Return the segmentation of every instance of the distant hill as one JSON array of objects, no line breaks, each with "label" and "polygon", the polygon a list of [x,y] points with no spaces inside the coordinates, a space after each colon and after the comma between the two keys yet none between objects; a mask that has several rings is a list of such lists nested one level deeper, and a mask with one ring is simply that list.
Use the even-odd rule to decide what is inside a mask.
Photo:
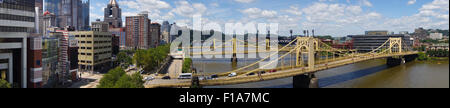
[{"label": "distant hill", "polygon": [[445,30],[435,29],[428,29],[427,32],[430,33],[435,33],[433,32],[441,33],[445,36],[449,36],[449,30]]}]

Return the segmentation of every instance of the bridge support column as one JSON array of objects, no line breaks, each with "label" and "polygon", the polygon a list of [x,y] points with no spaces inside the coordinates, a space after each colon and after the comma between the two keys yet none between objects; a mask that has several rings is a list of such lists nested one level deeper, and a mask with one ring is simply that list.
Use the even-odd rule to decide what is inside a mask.
[{"label": "bridge support column", "polygon": [[318,78],[313,74],[307,74],[303,75],[298,75],[293,77],[293,88],[319,88],[318,83]]},{"label": "bridge support column", "polygon": [[408,55],[404,56],[405,60],[405,62],[410,62],[416,60],[416,58],[419,56],[416,54],[412,55]]},{"label": "bridge support column", "polygon": [[235,63],[238,62],[237,55],[238,54],[234,53],[231,59],[231,62]]},{"label": "bridge support column", "polygon": [[[189,88],[202,88],[201,84],[200,86],[200,81],[198,76],[196,75],[192,77],[191,82],[191,87]],[[197,70],[194,70],[193,73],[196,74],[197,74]]]}]

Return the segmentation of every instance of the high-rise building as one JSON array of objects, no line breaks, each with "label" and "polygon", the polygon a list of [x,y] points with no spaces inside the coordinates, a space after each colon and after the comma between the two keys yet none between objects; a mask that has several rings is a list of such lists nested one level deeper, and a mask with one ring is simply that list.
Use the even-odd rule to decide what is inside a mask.
[{"label": "high-rise building", "polygon": [[117,0],[110,0],[110,1],[107,6],[104,10],[104,21],[108,23],[113,28],[118,28],[122,27],[122,13],[121,9],[116,1]]},{"label": "high-rise building", "polygon": [[155,47],[159,46],[160,42],[161,38],[160,40],[161,34],[161,25],[158,23],[154,23],[150,24],[150,30],[149,30],[150,32],[149,45],[151,48],[155,48]]},{"label": "high-rise building", "polygon": [[28,74],[27,72],[28,82],[27,87],[30,88],[41,88],[42,86],[42,43],[42,37],[38,35],[33,35],[35,36],[29,36],[27,40],[28,41],[27,43],[29,47],[27,49],[27,66]]},{"label": "high-rise building", "polygon": [[162,26],[161,29],[161,39],[162,43],[170,43],[170,35],[171,25],[168,21],[164,21]]},{"label": "high-rise building", "polygon": [[[0,15],[1,13],[0,21],[0,78],[7,81],[12,84],[13,87],[19,87],[26,88],[29,81],[39,81],[36,79],[33,78],[35,77],[29,78],[28,73],[28,50],[29,45],[28,36],[30,36],[29,32],[30,33],[34,31],[35,23],[35,0],[3,0],[0,3]],[[39,49],[39,45],[35,47],[31,47],[37,50]],[[37,72],[36,70],[32,72]]]},{"label": "high-rise building", "polygon": [[70,33],[70,34],[75,36],[78,41],[78,47],[79,45],[78,54],[78,62],[79,68],[78,66],[79,71],[86,72],[106,72],[111,66],[112,41],[112,37],[111,33],[107,32],[95,31],[75,31]]},{"label": "high-rise building", "polygon": [[56,74],[57,78],[63,81],[66,79],[66,75],[67,77],[70,70],[69,51],[68,53],[69,47],[69,31],[67,30],[56,30],[56,32],[58,32],[62,34],[58,39],[58,46],[59,44],[58,53],[58,69]]},{"label": "high-rise building", "polygon": [[110,25],[106,22],[102,21],[99,20],[101,19],[98,19],[94,22],[92,22],[92,31],[106,32],[110,31],[108,29],[110,28],[108,26]]},{"label": "high-rise building", "polygon": [[35,11],[36,15],[35,20],[36,20],[35,22],[35,26],[36,30],[35,33],[40,34],[42,34],[43,26],[43,12],[44,14],[43,7],[43,0],[35,0]]},{"label": "high-rise building", "polygon": [[148,17],[148,12],[143,12],[135,16],[127,16],[126,19],[126,43],[127,48],[138,49],[146,49],[150,48],[150,44],[149,39],[151,35],[149,27],[151,22],[151,21]]},{"label": "high-rise building", "polygon": [[58,63],[58,44],[59,40],[58,39],[60,36],[61,38],[63,34],[59,32],[50,32],[47,37],[43,37],[42,42],[42,69],[43,67],[42,74],[42,84],[45,88],[47,84],[51,84],[47,86],[47,87],[51,87],[52,86],[50,85],[55,83],[56,79],[56,75]]},{"label": "high-rise building", "polygon": [[50,35],[51,32],[55,32],[54,28],[52,31],[51,29],[56,27],[56,18],[55,14],[48,12],[50,11],[45,11],[47,12],[44,12],[43,16],[42,29],[41,28],[42,32],[41,32],[43,35],[43,37],[50,37],[51,33]]},{"label": "high-rise building", "polygon": [[117,36],[118,36],[119,40],[119,48],[121,49],[126,48],[126,30],[123,26],[122,28],[109,28],[109,32],[113,33],[111,34]]},{"label": "high-rise building", "polygon": [[75,36],[75,37],[78,41],[78,67],[79,71],[88,72],[105,72],[112,66],[111,62],[112,50],[112,35],[107,29],[109,25],[105,22],[99,21],[92,23],[93,27],[93,31],[79,31],[71,32],[70,34]]},{"label": "high-rise building", "polygon": [[60,27],[61,28],[69,26],[73,27],[77,30],[88,30],[89,26],[89,10],[90,0],[45,0],[44,3],[44,11],[48,11],[56,16],[56,27]]}]

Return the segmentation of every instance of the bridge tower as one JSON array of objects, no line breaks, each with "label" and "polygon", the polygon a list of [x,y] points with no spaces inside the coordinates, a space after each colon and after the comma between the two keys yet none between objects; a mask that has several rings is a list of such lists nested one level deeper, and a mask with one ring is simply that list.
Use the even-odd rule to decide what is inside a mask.
[{"label": "bridge tower", "polygon": [[389,43],[390,47],[389,45],[390,50],[389,48],[389,53],[392,53],[392,50],[397,44],[398,48],[398,52],[401,53],[402,53],[402,38],[389,38],[390,45]]},{"label": "bridge tower", "polygon": [[216,39],[214,37],[213,42],[213,48],[215,51],[216,47]]},{"label": "bridge tower", "polygon": [[233,50],[231,62],[235,63],[235,62],[239,61],[237,59],[237,41],[236,37],[233,37],[232,40],[232,44]]},{"label": "bridge tower", "polygon": [[296,52],[296,65],[299,66],[303,66],[303,62],[304,64],[302,53],[305,52],[308,54],[308,69],[312,70],[313,68],[314,70],[315,62],[315,51],[317,47],[318,49],[318,44],[314,38],[310,37],[297,37]]}]

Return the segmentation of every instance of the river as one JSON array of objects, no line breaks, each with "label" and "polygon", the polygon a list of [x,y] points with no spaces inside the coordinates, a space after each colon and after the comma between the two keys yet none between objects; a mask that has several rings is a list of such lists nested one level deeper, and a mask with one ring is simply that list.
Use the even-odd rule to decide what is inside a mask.
[{"label": "river", "polygon": [[[417,61],[409,62],[405,64],[393,67],[387,67],[385,59],[376,59],[339,67],[317,72],[316,75],[319,79],[319,87],[322,88],[449,88],[449,60],[429,61]],[[255,62],[259,59],[239,59],[237,64],[232,64],[229,59],[193,59],[193,66],[202,72],[225,72],[239,68]],[[204,88],[292,88],[292,77],[279,79],[250,83],[232,85],[214,86],[209,86]],[[289,58],[285,58],[285,65],[289,65]]]}]

